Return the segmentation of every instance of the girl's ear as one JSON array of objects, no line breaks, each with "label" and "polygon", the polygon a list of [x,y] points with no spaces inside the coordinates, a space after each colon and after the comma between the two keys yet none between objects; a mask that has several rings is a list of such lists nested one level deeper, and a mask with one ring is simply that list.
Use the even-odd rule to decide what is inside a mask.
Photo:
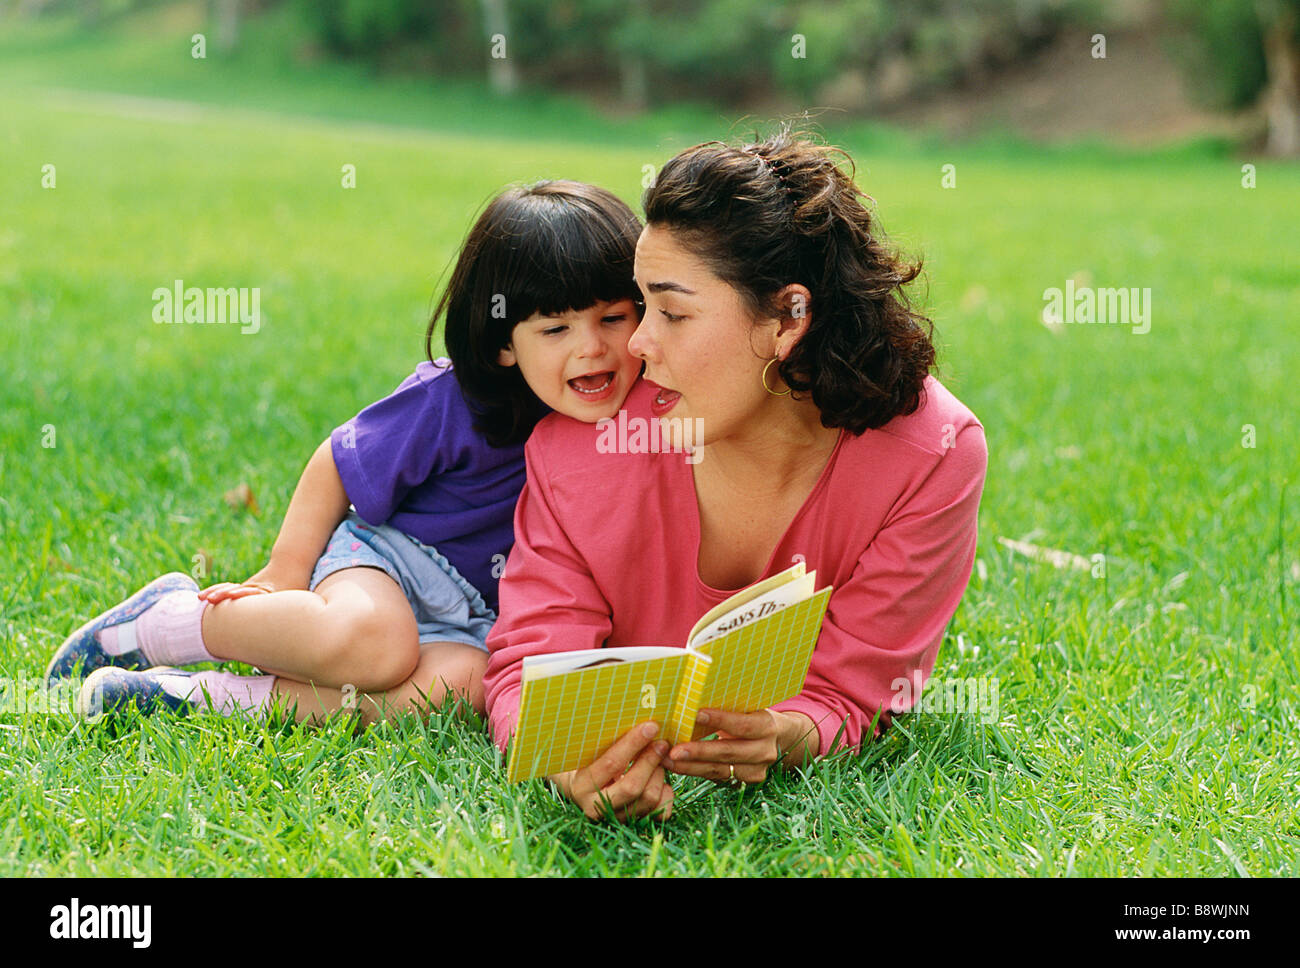
[{"label": "girl's ear", "polygon": [[517,365],[517,360],[511,344],[506,347],[501,349],[498,356],[498,364],[503,367],[509,367]]}]

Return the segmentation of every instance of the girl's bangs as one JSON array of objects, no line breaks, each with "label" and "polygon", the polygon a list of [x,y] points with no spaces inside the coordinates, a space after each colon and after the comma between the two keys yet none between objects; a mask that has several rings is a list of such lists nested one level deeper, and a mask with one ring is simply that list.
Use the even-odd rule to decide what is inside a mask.
[{"label": "girl's bangs", "polygon": [[640,298],[633,277],[634,254],[639,227],[635,222],[625,227],[613,224],[605,212],[567,205],[564,211],[550,210],[551,218],[531,218],[529,231],[517,231],[511,258],[507,261],[501,291],[508,293],[508,305],[528,310],[522,313],[510,312],[512,318],[523,319],[535,312],[548,315],[583,310],[598,302]]}]

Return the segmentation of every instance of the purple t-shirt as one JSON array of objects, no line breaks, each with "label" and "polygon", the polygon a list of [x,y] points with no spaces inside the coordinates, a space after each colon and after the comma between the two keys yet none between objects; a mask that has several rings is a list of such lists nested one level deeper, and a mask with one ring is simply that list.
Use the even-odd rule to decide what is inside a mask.
[{"label": "purple t-shirt", "polygon": [[491,609],[498,608],[498,575],[514,542],[513,513],[525,480],[524,444],[493,448],[472,426],[473,414],[446,359],[438,360],[445,370],[425,361],[388,396],[366,407],[354,418],[332,431],[332,453],[347,496],[361,518],[372,525],[387,524],[436,549],[480,592]]}]

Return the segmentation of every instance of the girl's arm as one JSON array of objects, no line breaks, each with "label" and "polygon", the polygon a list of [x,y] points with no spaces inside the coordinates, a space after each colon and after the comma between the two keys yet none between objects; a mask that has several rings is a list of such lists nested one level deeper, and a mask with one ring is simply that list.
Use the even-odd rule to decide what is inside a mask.
[{"label": "girl's arm", "polygon": [[200,592],[200,598],[215,603],[228,598],[243,597],[232,593],[237,589],[249,589],[242,594],[255,593],[258,586],[265,591],[307,588],[315,565],[334,530],[347,514],[350,503],[334,461],[330,439],[326,439],[310,458],[295,490],[267,565],[241,585],[226,583],[212,586]]},{"label": "girl's arm", "polygon": [[334,530],[347,514],[350,503],[333,458],[331,439],[327,438],[317,449],[309,461],[296,488],[272,552],[267,568],[299,580],[288,587],[307,588],[316,563]]},{"label": "girl's arm", "polygon": [[464,408],[455,377],[427,362],[421,364],[391,394],[366,407],[319,446],[304,470],[266,567],[240,585],[213,585],[200,596],[212,602],[268,591],[308,588],[314,567],[330,537],[352,504],[361,518],[374,524],[387,521],[414,487],[443,470],[458,444],[457,421],[447,419],[448,407]]}]

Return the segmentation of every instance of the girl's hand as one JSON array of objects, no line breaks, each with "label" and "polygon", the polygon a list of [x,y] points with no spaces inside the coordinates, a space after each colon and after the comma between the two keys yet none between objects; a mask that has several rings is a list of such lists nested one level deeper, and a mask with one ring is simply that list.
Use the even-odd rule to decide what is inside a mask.
[{"label": "girl's hand", "polygon": [[622,736],[588,767],[548,777],[592,820],[604,819],[612,807],[615,818],[621,822],[635,816],[642,816],[662,810],[661,819],[669,819],[674,792],[667,782],[662,761],[669,744],[661,740],[652,742],[659,728],[654,722],[647,722],[634,727]]},{"label": "girl's hand", "polygon": [[212,585],[199,591],[198,598],[214,605],[223,601],[234,600],[252,595],[272,593],[289,589],[306,589],[309,582],[294,574],[272,562],[242,583],[225,582]]},{"label": "girl's hand", "polygon": [[257,585],[223,582],[201,589],[198,593],[198,599],[214,605],[224,601],[230,601],[256,594],[268,594],[276,589]]},{"label": "girl's hand", "polygon": [[717,732],[719,738],[679,744],[671,750],[664,766],[671,772],[702,777],[730,785],[762,783],[766,780],[769,768],[796,746],[809,734],[816,735],[811,719],[801,714],[779,712],[765,709],[746,714],[711,709],[700,711],[696,722]]}]

